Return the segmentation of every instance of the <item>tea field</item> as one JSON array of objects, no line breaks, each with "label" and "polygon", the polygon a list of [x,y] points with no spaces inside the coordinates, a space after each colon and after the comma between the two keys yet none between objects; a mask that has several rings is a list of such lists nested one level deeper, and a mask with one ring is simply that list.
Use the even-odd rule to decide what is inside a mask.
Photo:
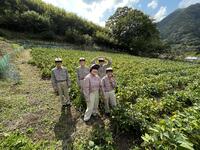
[{"label": "tea field", "polygon": [[93,136],[89,139],[83,139],[81,138],[74,141],[74,149],[102,149],[111,150],[116,149],[116,143],[113,141],[116,136],[121,134],[126,135],[132,138],[130,149],[191,149],[189,150],[200,149],[200,79],[200,65],[191,63],[145,58],[132,56],[125,54],[111,53],[91,51],[87,51],[71,50],[55,48],[33,48],[31,52],[32,58],[29,63],[41,69],[41,77],[47,80],[50,76],[51,70],[54,66],[54,61],[55,57],[60,57],[63,59],[63,63],[68,69],[72,82],[72,86],[70,90],[70,96],[76,109],[84,108],[84,102],[80,100],[80,96],[77,84],[76,83],[76,67],[78,67],[78,61],[80,57],[86,57],[88,67],[93,58],[99,56],[105,56],[112,59],[114,72],[117,80],[118,87],[116,90],[118,106],[112,112],[109,122],[102,130],[100,129],[95,130]]}]

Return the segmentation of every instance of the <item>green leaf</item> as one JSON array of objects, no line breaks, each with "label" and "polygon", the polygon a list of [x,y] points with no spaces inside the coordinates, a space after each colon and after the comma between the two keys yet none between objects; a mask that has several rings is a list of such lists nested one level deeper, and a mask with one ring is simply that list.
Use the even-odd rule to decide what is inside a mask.
[{"label": "green leaf", "polygon": [[142,136],[142,139],[147,142],[149,142],[152,138],[152,137],[148,135],[150,134],[145,133],[145,136]]},{"label": "green leaf", "polygon": [[193,145],[192,143],[185,141],[179,141],[180,144],[181,142],[180,147],[185,148],[189,150],[194,150]]},{"label": "green leaf", "polygon": [[156,129],[154,128],[150,128],[148,129],[157,133],[158,133],[160,132]]}]

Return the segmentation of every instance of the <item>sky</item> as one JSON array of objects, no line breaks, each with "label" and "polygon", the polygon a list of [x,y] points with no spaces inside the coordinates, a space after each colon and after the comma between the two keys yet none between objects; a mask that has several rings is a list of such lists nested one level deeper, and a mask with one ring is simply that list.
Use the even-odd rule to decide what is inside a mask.
[{"label": "sky", "polygon": [[79,16],[102,26],[104,26],[107,19],[112,15],[113,15],[117,8],[120,7],[126,6],[130,7],[134,9],[138,9],[142,11],[146,14],[150,16],[152,18],[157,22],[161,21],[164,18],[175,10],[179,8],[184,8],[189,6],[193,4],[200,3],[200,0],[43,0],[44,2],[52,4],[55,6],[62,8],[69,12],[73,12],[77,14]]}]

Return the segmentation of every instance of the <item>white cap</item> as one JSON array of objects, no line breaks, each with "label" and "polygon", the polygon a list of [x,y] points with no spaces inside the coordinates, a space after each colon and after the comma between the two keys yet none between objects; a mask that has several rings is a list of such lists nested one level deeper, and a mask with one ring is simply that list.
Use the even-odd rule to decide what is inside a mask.
[{"label": "white cap", "polygon": [[112,71],[114,70],[110,67],[105,69],[107,70],[105,71]]},{"label": "white cap", "polygon": [[85,61],[85,59],[86,58],[82,57],[78,60],[81,61]]},{"label": "white cap", "polygon": [[103,57],[99,57],[98,60],[100,61],[104,61],[104,58]]},{"label": "white cap", "polygon": [[60,58],[55,58],[55,62],[62,62],[62,59]]}]

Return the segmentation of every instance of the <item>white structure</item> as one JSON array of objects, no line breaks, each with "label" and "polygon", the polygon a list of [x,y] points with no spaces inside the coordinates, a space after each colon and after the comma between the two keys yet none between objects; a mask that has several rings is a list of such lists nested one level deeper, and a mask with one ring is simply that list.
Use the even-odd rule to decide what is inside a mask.
[{"label": "white structure", "polygon": [[187,61],[191,61],[200,60],[200,57],[189,56],[184,59]]}]

